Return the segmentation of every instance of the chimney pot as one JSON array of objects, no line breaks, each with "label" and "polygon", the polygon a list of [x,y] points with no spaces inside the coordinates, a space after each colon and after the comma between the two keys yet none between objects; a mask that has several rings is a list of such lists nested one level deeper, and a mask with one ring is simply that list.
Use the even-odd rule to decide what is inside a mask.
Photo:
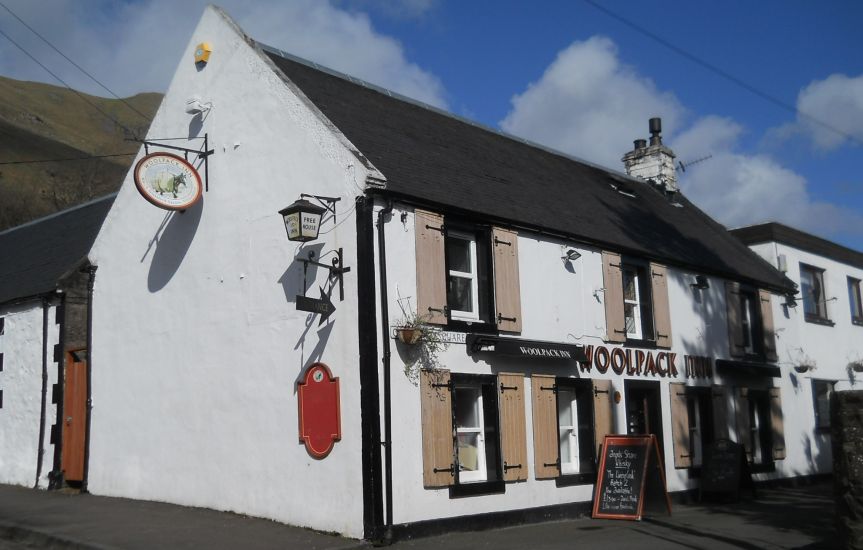
[{"label": "chimney pot", "polygon": [[662,143],[661,136],[661,118],[657,117],[649,119],[649,130],[651,134],[650,143],[652,145],[659,145]]},{"label": "chimney pot", "polygon": [[634,140],[634,150],[637,151],[637,150],[646,148],[647,144],[647,140],[643,139],[636,139],[638,140]]}]

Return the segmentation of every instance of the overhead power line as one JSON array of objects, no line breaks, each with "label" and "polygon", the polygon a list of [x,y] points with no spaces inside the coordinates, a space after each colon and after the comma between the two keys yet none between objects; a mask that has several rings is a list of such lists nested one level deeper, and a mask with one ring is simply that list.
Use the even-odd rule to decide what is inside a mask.
[{"label": "overhead power line", "polygon": [[122,153],[98,155],[91,155],[79,157],[75,157],[54,159],[30,160],[16,161],[0,161],[0,165],[12,165],[31,164],[42,163],[61,162],[76,161],[106,158],[128,156],[133,156],[137,154],[136,152],[134,153]]},{"label": "overhead power line", "polygon": [[127,127],[86,98],[83,94],[74,89],[60,77],[53,72],[31,54],[22,46],[10,37],[7,33],[0,29],[0,35],[4,36],[9,41],[31,59],[62,84],[69,90],[75,94],[83,101],[88,104],[104,116],[131,135],[137,135]]},{"label": "overhead power line", "polygon": [[23,25],[71,64],[97,84],[110,94],[116,99],[120,101],[131,110],[148,122],[150,121],[150,118],[143,114],[122,98],[121,98],[87,71],[71,59],[33,28],[14,12],[4,3],[0,1],[0,5],[14,17]]},{"label": "overhead power line", "polygon": [[762,91],[741,79],[679,47],[624,17],[612,11],[593,0],[584,0],[584,2],[633,29],[637,32],[644,35],[681,56],[731,82],[757,96],[775,105],[828,130],[858,144],[863,145],[863,140],[813,116],[801,111],[795,107],[772,95]]}]

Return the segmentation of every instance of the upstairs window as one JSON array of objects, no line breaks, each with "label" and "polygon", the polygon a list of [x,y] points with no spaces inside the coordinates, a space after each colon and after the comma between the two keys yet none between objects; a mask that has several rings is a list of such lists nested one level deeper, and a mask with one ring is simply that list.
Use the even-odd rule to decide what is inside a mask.
[{"label": "upstairs window", "polygon": [[747,355],[763,355],[764,352],[762,339],[758,337],[761,329],[761,323],[759,307],[757,302],[758,298],[755,292],[751,290],[741,290],[739,294],[740,302],[741,320],[741,324],[743,343],[743,349]]},{"label": "upstairs window", "polygon": [[861,302],[861,289],[860,291],[861,281],[859,280],[848,276],[848,286],[849,302],[850,306],[852,323],[859,325],[863,325],[863,302]]},{"label": "upstairs window", "polygon": [[774,327],[771,294],[765,290],[759,290],[741,285],[735,282],[726,282],[726,297],[729,345],[729,353],[731,357],[739,358],[774,361],[778,360]]},{"label": "upstairs window", "polygon": [[635,345],[653,345],[666,348],[671,347],[671,332],[670,313],[668,301],[667,270],[662,265],[631,260],[622,261],[618,253],[603,251],[603,284],[606,315],[606,341],[624,343],[631,339]]},{"label": "upstairs window", "polygon": [[481,330],[495,329],[508,332],[521,332],[520,287],[518,261],[518,236],[516,232],[502,228],[447,220],[442,215],[417,209],[415,215],[417,299],[417,313],[431,324],[448,326],[457,330]]},{"label": "upstairs window", "polygon": [[827,314],[825,291],[823,276],[824,270],[804,264],[800,264],[800,270],[801,290],[803,299],[804,315],[806,321],[815,322],[829,321]]}]

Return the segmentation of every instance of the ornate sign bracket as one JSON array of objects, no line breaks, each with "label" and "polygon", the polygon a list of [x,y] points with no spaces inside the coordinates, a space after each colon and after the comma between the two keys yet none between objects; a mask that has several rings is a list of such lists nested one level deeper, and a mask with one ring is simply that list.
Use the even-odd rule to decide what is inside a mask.
[{"label": "ornate sign bracket", "polygon": [[[151,147],[183,152],[185,160],[189,161],[190,154],[195,156],[195,159],[202,161],[204,168],[204,190],[208,192],[208,157],[215,153],[214,149],[209,149],[208,138],[208,134],[205,133],[203,137],[195,137],[189,138],[185,137],[152,139],[148,140],[134,140],[140,142],[144,145],[145,151],[145,155],[149,155]],[[177,141],[182,140],[186,141],[193,140],[203,140],[202,149],[194,149],[165,144],[159,142],[172,141]],[[201,161],[196,165],[196,169],[200,167]]]}]

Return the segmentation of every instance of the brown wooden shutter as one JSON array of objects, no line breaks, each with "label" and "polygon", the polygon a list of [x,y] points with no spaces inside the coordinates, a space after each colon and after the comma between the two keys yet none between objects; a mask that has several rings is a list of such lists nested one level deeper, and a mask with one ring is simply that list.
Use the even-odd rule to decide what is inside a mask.
[{"label": "brown wooden shutter", "polygon": [[774,328],[773,315],[770,292],[763,289],[759,291],[763,332],[763,345],[765,354],[768,361],[777,361],[778,359],[776,344],[776,337]]},{"label": "brown wooden shutter", "polygon": [[428,488],[448,486],[454,484],[454,445],[451,397],[450,372],[446,370],[421,370],[420,375],[421,407],[423,458],[423,485]]},{"label": "brown wooden shutter", "polygon": [[615,433],[613,424],[612,395],[612,384],[610,380],[604,380],[592,379],[594,399],[593,403],[594,407],[594,422],[595,450],[598,456],[606,435]]},{"label": "brown wooden shutter", "polygon": [[690,452],[690,439],[689,422],[686,389],[686,385],[681,383],[670,383],[669,388],[673,443],[674,459],[674,464],[675,468],[690,468],[692,464]]},{"label": "brown wooden shutter", "polygon": [[606,341],[622,343],[626,341],[626,333],[623,296],[623,287],[620,255],[612,252],[602,251],[603,271],[604,298],[606,317]]},{"label": "brown wooden shutter", "polygon": [[536,479],[545,479],[554,478],[559,475],[559,452],[558,441],[559,433],[557,413],[557,406],[555,388],[555,376],[533,374],[531,378],[533,428],[534,456],[534,467]]},{"label": "brown wooden shutter", "polygon": [[774,460],[783,460],[786,456],[783,415],[781,397],[781,389],[773,387],[769,389],[773,448],[772,452]]},{"label": "brown wooden shutter", "polygon": [[729,439],[731,420],[728,413],[728,407],[726,387],[715,385],[711,387],[711,393],[713,405],[712,410],[714,434],[714,439]]},{"label": "brown wooden shutter", "polygon": [[417,314],[429,323],[443,325],[447,323],[446,307],[447,303],[446,286],[445,251],[443,229],[444,216],[427,211],[415,210],[417,306]]},{"label": "brown wooden shutter", "polygon": [[526,439],[524,386],[524,375],[517,374],[499,373],[497,379],[498,383],[502,456],[504,466],[503,477],[504,481],[521,481],[526,480],[528,467],[527,462]]},{"label": "brown wooden shutter", "polygon": [[517,232],[495,227],[492,231],[492,244],[494,260],[494,274],[496,317],[497,326],[500,330],[510,332],[521,332],[522,328]]},{"label": "brown wooden shutter", "polygon": [[668,290],[667,271],[666,267],[658,264],[650,263],[653,307],[653,312],[656,336],[656,346],[664,348],[670,348],[672,344],[672,336],[670,312],[668,296]]},{"label": "brown wooden shutter", "polygon": [[742,444],[746,453],[747,460],[751,462],[752,456],[749,409],[748,388],[737,388],[735,399],[735,408],[737,428],[737,437],[738,443]]},{"label": "brown wooden shutter", "polygon": [[728,327],[729,349],[729,353],[731,357],[741,357],[745,355],[745,347],[743,337],[742,315],[739,284],[735,282],[726,282],[726,296]]}]

